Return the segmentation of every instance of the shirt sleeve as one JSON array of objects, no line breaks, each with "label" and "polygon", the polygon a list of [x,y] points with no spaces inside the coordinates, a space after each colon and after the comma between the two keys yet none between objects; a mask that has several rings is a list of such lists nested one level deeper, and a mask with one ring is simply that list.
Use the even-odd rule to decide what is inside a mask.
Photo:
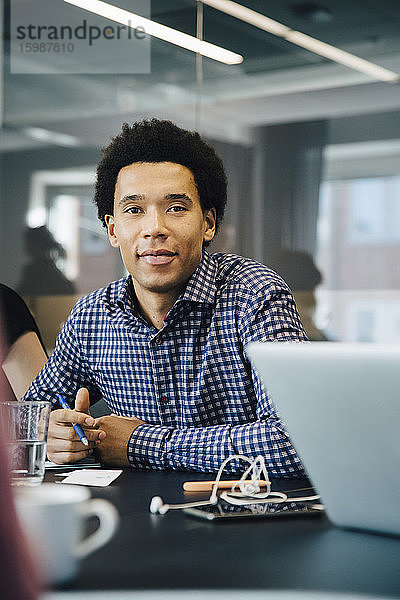
[{"label": "shirt sleeve", "polygon": [[[253,384],[257,400],[257,418],[254,422],[237,425],[220,425],[196,428],[176,428],[160,426],[142,425],[135,429],[128,444],[128,458],[132,466],[137,468],[209,471],[217,471],[222,463],[228,456],[241,454],[253,459],[259,455],[263,455],[269,475],[279,477],[304,477],[305,473],[301,463],[257,373],[251,368]],[[275,286],[265,295],[257,298],[248,306],[243,309],[239,325],[239,334],[244,348],[250,341],[307,341],[291,294],[284,284]],[[239,460],[230,462],[225,472],[233,472],[243,471],[243,462]]]},{"label": "shirt sleeve", "polygon": [[77,390],[81,387],[86,387],[89,391],[91,404],[100,398],[99,390],[91,383],[85,359],[82,355],[74,326],[74,318],[72,313],[65,323],[57,339],[55,350],[22,399],[46,400],[53,403],[54,408],[58,408],[57,399],[58,394],[63,395],[73,408]]},{"label": "shirt sleeve", "polygon": [[[244,455],[252,459],[261,454],[264,458],[268,473],[272,476],[287,478],[304,477],[304,470],[283,428],[277,419],[271,418],[237,426],[220,425],[198,428],[176,428],[148,425],[141,425],[134,430],[128,445],[128,458],[132,467],[143,469],[158,469],[191,470],[203,472],[214,472],[218,470],[225,459],[233,455]],[[238,459],[227,465],[226,472],[234,473],[243,470],[243,462]]]}]

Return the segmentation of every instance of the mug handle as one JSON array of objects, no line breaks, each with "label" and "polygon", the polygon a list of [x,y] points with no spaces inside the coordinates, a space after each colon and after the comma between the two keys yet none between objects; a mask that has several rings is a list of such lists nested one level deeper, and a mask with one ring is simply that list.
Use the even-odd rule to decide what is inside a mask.
[{"label": "mug handle", "polygon": [[119,520],[119,516],[115,506],[106,500],[97,498],[89,500],[80,506],[80,514],[86,519],[94,516],[99,519],[99,525],[96,531],[78,543],[74,554],[79,558],[83,558],[108,542],[113,535],[117,527]]}]

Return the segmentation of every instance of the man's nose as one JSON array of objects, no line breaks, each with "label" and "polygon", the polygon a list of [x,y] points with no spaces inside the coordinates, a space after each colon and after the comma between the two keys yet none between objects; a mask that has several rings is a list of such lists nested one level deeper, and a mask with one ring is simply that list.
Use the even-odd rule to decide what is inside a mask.
[{"label": "man's nose", "polygon": [[165,224],[165,216],[163,211],[153,210],[148,210],[146,216],[144,220],[142,233],[146,237],[163,236],[167,235],[167,230]]}]

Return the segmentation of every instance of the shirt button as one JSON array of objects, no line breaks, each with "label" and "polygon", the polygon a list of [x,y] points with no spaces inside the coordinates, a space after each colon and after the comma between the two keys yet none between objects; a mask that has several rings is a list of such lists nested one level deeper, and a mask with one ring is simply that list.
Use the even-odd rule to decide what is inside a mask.
[{"label": "shirt button", "polygon": [[160,397],[160,402],[164,404],[168,403],[170,402],[170,398],[164,395]]},{"label": "shirt button", "polygon": [[162,343],[162,338],[158,337],[156,339],[155,337],[154,343],[157,345],[161,345]]}]

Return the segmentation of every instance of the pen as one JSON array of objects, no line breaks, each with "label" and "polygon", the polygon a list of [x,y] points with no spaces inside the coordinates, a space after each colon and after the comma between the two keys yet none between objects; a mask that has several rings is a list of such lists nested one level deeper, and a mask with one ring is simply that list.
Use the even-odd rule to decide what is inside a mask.
[{"label": "pen", "polygon": [[[212,491],[215,481],[188,481],[183,483],[183,490],[193,492],[208,491]],[[218,489],[231,489],[234,484],[238,484],[240,480],[220,480],[218,483]],[[265,487],[267,484],[265,480],[258,480],[260,487]]]},{"label": "pen", "polygon": [[[83,431],[82,427],[78,424],[72,424],[72,425],[76,433],[81,441],[85,446],[89,446],[89,443],[86,436]],[[58,400],[61,406],[66,409],[70,409],[70,407],[63,396],[59,394],[58,396]]]}]

